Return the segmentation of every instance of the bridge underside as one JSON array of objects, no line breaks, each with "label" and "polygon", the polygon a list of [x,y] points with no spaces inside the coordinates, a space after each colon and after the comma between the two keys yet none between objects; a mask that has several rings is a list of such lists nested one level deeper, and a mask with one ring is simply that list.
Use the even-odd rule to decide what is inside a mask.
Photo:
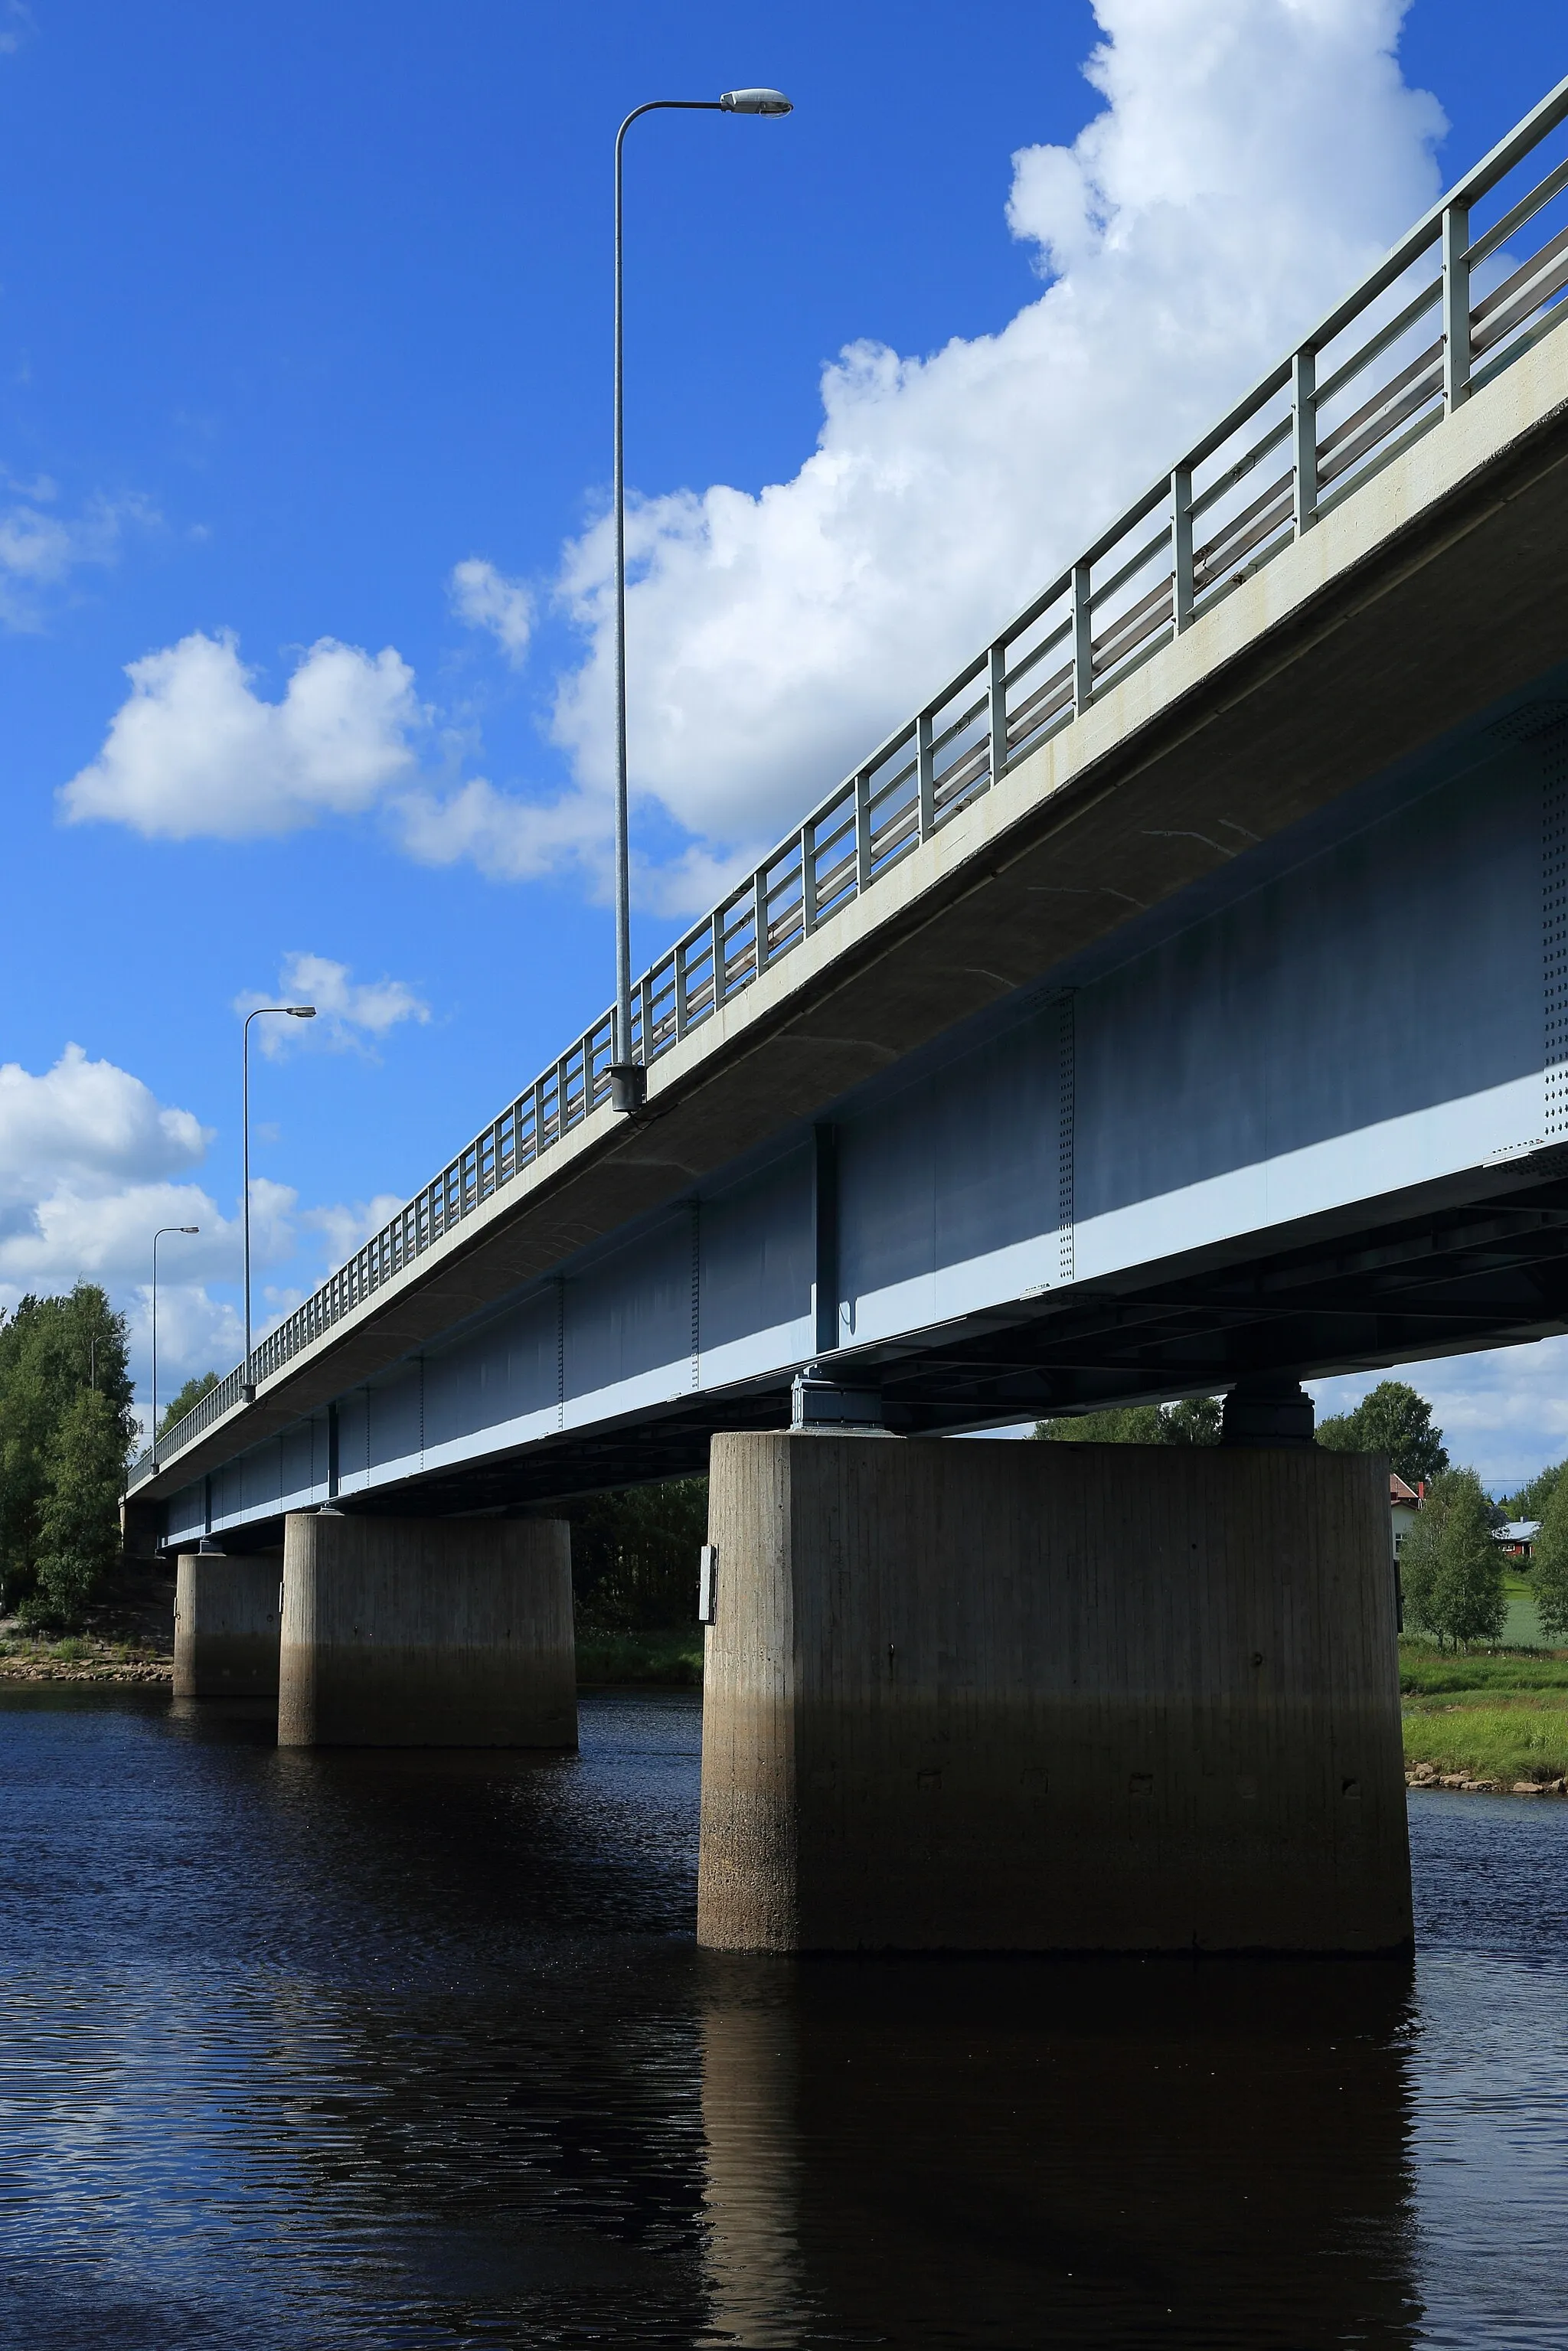
[{"label": "bridge underside", "polygon": [[[908,1436],[992,1427],[1110,1405],[1214,1393],[1274,1371],[1310,1378],[1533,1341],[1568,1331],[1568,1151],[1562,1178],[1428,1206],[1380,1222],[1296,1238],[1267,1255],[1095,1290],[915,1343],[845,1352],[833,1360],[833,1376],[850,1387],[880,1389],[887,1426]],[[790,1417],[789,1373],[772,1381],[693,1397],[658,1411],[389,1483],[342,1506],[403,1516],[528,1508],[578,1493],[706,1470],[714,1433],[787,1429]],[[250,1521],[257,1541],[281,1541],[281,1517]]]}]

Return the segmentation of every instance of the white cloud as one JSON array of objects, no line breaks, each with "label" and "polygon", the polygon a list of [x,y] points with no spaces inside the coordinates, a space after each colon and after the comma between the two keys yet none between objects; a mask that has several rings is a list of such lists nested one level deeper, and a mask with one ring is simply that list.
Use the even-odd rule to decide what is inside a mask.
[{"label": "white cloud", "polygon": [[411,738],[422,720],[410,669],[391,647],[375,656],[329,639],[319,640],[300,657],[279,703],[257,695],[232,634],[194,634],[127,665],[132,693],[114,716],[100,755],[64,787],[59,796],[67,820],[122,821],[147,837],[243,839],[283,834],[324,816],[362,812],[413,768]]},{"label": "white cloud", "polygon": [[[152,1239],[159,1228],[199,1227],[196,1235],[170,1232],[158,1252],[158,1343],[160,1392],[164,1403],[184,1378],[210,1368],[226,1371],[242,1353],[240,1214],[225,1215],[196,1175],[213,1137],[190,1111],[162,1104],[136,1076],[71,1044],[52,1069],[37,1076],[14,1063],[0,1066],[0,1309],[10,1308],[26,1293],[57,1294],[82,1278],[101,1283],[130,1324],[132,1365],[143,1405],[150,1405]],[[298,1260],[303,1234],[320,1235],[334,1265],[402,1204],[392,1196],[301,1211],[294,1187],[253,1176],[251,1192],[252,1257],[256,1273]],[[398,982],[353,990],[342,967],[300,957],[317,967],[369,1029],[415,1014],[398,1008]],[[263,1334],[302,1293],[257,1285],[256,1331]]]},{"label": "white cloud", "polygon": [[488,632],[514,666],[521,666],[531,636],[534,607],[532,595],[524,583],[506,577],[490,561],[473,557],[455,565],[447,586],[453,611],[467,625]]},{"label": "white cloud", "polygon": [[36,31],[36,20],[24,0],[4,0],[4,6],[0,8],[0,54],[13,54],[21,48]]},{"label": "white cloud", "polygon": [[371,1235],[382,1229],[405,1204],[402,1195],[381,1193],[370,1200],[319,1207],[303,1213],[299,1223],[320,1233],[325,1245],[324,1254],[333,1270],[344,1263]]},{"label": "white cloud", "polygon": [[[1437,193],[1431,145],[1444,126],[1435,100],[1405,87],[1393,57],[1401,0],[1099,0],[1103,40],[1086,70],[1107,106],[1071,148],[1030,147],[1015,155],[1008,222],[1055,280],[998,332],[915,358],[857,343],[824,371],[819,446],[792,478],[751,494],[723,485],[634,504],[629,521],[633,786],[714,852],[767,841],[781,831],[985,639],[1367,267]],[[611,534],[606,519],[567,550],[561,590],[592,645],[586,664],[559,687],[554,730],[574,761],[580,795],[549,816],[606,820],[612,751]],[[507,833],[489,808],[463,853],[506,872]],[[536,815],[517,821],[538,857],[550,848]]]},{"label": "white cloud", "polygon": [[431,1009],[406,982],[390,978],[355,984],[347,966],[305,951],[285,956],[275,991],[248,993],[235,999],[235,1011],[243,1014],[265,1005],[308,1003],[316,1006],[317,1019],[309,1022],[267,1021],[252,1034],[262,1051],[274,1058],[290,1045],[323,1043],[335,1050],[361,1046],[365,1036],[378,1040],[404,1021],[428,1024]]},{"label": "white cloud", "polygon": [[47,591],[62,588],[75,571],[86,566],[106,567],[117,560],[126,529],[131,526],[154,527],[161,518],[148,501],[133,495],[117,499],[95,496],[73,517],[55,509],[56,486],[45,476],[28,485],[9,484],[18,494],[0,509],[0,622],[17,631],[35,631],[42,625],[48,601]]},{"label": "white cloud", "polygon": [[162,1106],[143,1081],[106,1061],[90,1061],[81,1047],[71,1042],[50,1071],[36,1077],[15,1062],[0,1066],[0,1211],[30,1196],[41,1170],[57,1185],[88,1192],[164,1176],[201,1160],[210,1137],[191,1112]]},{"label": "white cloud", "polygon": [[[1051,282],[998,331],[914,358],[857,342],[824,371],[819,443],[794,475],[753,493],[722,485],[633,502],[629,519],[633,790],[685,835],[685,846],[639,864],[639,897],[669,912],[693,910],[799,816],[983,641],[1366,268],[1436,193],[1437,101],[1405,86],[1394,56],[1404,0],[1099,0],[1102,39],[1085,71],[1106,103],[1071,148],[1030,146],[1014,155],[1006,221]],[[131,665],[132,687],[99,757],[65,789],[68,816],[116,818],[151,834],[243,838],[382,804],[404,852],[427,864],[470,863],[503,881],[570,871],[603,895],[612,829],[612,534],[607,517],[564,550],[557,593],[590,642],[586,661],[558,682],[552,731],[572,763],[573,783],[550,800],[477,778],[442,788],[415,770],[413,674],[391,648],[375,658],[325,640],[303,657],[280,704],[259,699],[231,638],[196,635]],[[453,608],[521,663],[533,623],[531,591],[476,555],[450,574]]]},{"label": "white cloud", "polygon": [[1454,1464],[1474,1468],[1488,1489],[1500,1492],[1515,1489],[1542,1468],[1568,1457],[1568,1336],[1394,1368],[1388,1371],[1309,1384],[1321,1417],[1353,1408],[1376,1382],[1388,1377],[1408,1383],[1430,1402]]}]

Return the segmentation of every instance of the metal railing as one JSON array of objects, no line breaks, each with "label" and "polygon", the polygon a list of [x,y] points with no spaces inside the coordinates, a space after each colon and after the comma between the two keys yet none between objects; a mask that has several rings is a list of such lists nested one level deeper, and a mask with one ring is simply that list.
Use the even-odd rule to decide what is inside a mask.
[{"label": "metal railing", "polygon": [[[755,870],[643,976],[633,990],[632,1058],[652,1064],[825,925],[1032,752],[1251,576],[1568,316],[1568,158],[1559,158],[1478,234],[1471,217],[1568,120],[1566,78],[1312,334],[933,698],[894,732]],[[610,1094],[613,1017],[609,1009],[331,1278],[256,1347],[256,1378],[265,1380],[396,1276],[586,1119]],[[132,1467],[131,1479],[183,1448],[241,1399],[238,1366]],[[1522,259],[1513,241],[1533,224],[1537,242]]]}]

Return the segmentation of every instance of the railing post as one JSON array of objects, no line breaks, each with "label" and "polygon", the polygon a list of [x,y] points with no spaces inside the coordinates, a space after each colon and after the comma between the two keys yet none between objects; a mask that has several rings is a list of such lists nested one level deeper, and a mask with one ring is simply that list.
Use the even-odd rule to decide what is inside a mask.
[{"label": "railing post", "polygon": [[711,939],[713,1008],[716,1014],[724,1001],[726,994],[726,907],[720,906],[711,917]]},{"label": "railing post", "polygon": [[675,1025],[677,1040],[685,1036],[689,1023],[689,1009],[686,968],[686,956],[689,941],[684,937],[677,944],[674,956]]},{"label": "railing post", "polygon": [[753,878],[754,976],[759,978],[767,967],[768,956],[768,895],[766,868],[759,868]]},{"label": "railing post", "polygon": [[933,719],[930,712],[923,710],[916,717],[916,755],[919,839],[925,841],[930,837],[935,822],[935,790],[933,748]]},{"label": "railing post", "polygon": [[987,675],[989,769],[991,782],[998,780],[1006,768],[1009,753],[1007,726],[1006,690],[1007,686],[1006,667],[1008,647],[1000,643],[993,643],[988,649]]},{"label": "railing post", "polygon": [[1176,467],[1171,475],[1173,614],[1174,627],[1178,635],[1192,624],[1195,595],[1195,581],[1191,470],[1186,467]]},{"label": "railing post", "polygon": [[810,936],[817,924],[816,853],[815,821],[811,820],[803,826],[800,838],[801,879],[802,938]]},{"label": "railing post", "polygon": [[653,1057],[651,976],[645,975],[639,985],[642,1060],[644,1066],[650,1064]]},{"label": "railing post", "polygon": [[1461,204],[1452,204],[1445,209],[1442,219],[1442,308],[1444,406],[1450,414],[1469,396],[1470,370],[1470,308],[1469,251],[1469,207]]},{"label": "railing post", "polygon": [[1297,350],[1291,360],[1291,424],[1294,496],[1294,527],[1298,538],[1315,522],[1318,492],[1315,355],[1309,348]]},{"label": "railing post", "polygon": [[863,769],[855,776],[856,895],[862,894],[869,886],[873,876],[873,852],[870,799],[870,772]]},{"label": "railing post", "polygon": [[1074,564],[1071,575],[1071,626],[1073,709],[1075,718],[1087,707],[1092,696],[1092,592],[1089,563]]}]

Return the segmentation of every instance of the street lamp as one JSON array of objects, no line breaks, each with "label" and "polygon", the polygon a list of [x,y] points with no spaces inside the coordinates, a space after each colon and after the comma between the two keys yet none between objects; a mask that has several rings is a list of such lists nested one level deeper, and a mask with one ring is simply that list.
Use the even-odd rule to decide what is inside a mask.
[{"label": "street lamp", "polygon": [[628,770],[625,642],[625,549],[623,428],[622,154],[626,131],[639,117],[653,110],[711,110],[776,118],[792,112],[792,101],[774,89],[732,90],[713,101],[654,100],[636,108],[623,121],[616,137],[614,172],[614,343],[613,490],[615,593],[616,768],[615,832],[616,883],[616,1007],[611,1070],[612,1108],[628,1113],[641,1108],[646,1091],[645,1068],[633,1061],[632,1043]]},{"label": "street lamp", "polygon": [[316,1017],[315,1006],[258,1007],[246,1017],[242,1045],[242,1137],[245,1324],[245,1350],[242,1399],[247,1404],[255,1401],[256,1386],[253,1374],[249,1169],[248,1150],[248,1029],[255,1018],[276,1014],[303,1019]]},{"label": "street lamp", "polygon": [[152,1407],[153,1467],[157,1468],[158,1422],[157,1296],[157,1245],[161,1238],[171,1234],[195,1236],[201,1228],[192,1226],[188,1227],[157,1228],[152,1238]]}]

